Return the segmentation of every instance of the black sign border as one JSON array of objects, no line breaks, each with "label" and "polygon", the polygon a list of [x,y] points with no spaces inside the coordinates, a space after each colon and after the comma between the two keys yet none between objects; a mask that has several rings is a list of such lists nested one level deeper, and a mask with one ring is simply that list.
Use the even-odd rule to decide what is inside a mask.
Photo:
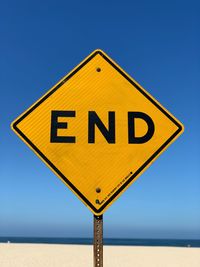
[{"label": "black sign border", "polygon": [[[183,129],[182,125],[178,122],[164,109],[152,98],[137,84],[131,79],[116,65],[100,50],[96,50],[95,52],[84,61],[73,71],[57,85],[51,90],[34,105],[29,109],[13,123],[13,128],[30,146],[57,174],[75,193],[96,213],[94,214],[101,214],[104,209],[128,186],[144,169],[147,165],[151,163],[157,155],[161,153],[161,152]],[[50,96],[56,91],[66,82],[98,54],[100,55],[128,81],[150,101],[162,112],[178,127],[177,131],[148,159],[136,172],[132,174],[128,180],[98,209],[96,209],[92,204],[60,171],[54,165],[28,138],[28,137],[23,134],[17,126],[18,124],[34,110]]]}]

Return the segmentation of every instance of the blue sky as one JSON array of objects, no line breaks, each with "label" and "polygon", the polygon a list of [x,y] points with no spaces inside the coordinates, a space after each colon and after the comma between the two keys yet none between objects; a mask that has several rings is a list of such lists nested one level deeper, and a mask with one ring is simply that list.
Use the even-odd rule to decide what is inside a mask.
[{"label": "blue sky", "polygon": [[1,55],[0,66],[1,113],[0,138],[0,163],[0,236],[58,236],[85,237],[92,236],[92,214],[77,198],[15,134],[10,130],[10,123],[96,48],[102,49],[185,125],[185,133],[163,153],[151,166],[104,214],[104,237],[169,238],[200,238],[200,191],[199,120],[200,110],[199,106],[200,62],[200,21],[199,17],[200,7],[197,1],[124,1],[2,1],[0,11],[0,31],[1,35],[0,50]]}]

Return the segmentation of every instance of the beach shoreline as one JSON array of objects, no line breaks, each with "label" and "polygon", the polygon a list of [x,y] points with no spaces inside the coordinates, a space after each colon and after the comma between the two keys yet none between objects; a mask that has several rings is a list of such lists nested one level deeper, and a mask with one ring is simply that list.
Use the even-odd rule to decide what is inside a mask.
[{"label": "beach shoreline", "polygon": [[[0,266],[3,267],[74,267],[86,267],[93,266],[93,245],[79,245],[53,244],[9,243],[0,243]],[[104,246],[104,267],[156,267],[200,267],[200,248],[184,247],[153,247],[131,246]]]}]

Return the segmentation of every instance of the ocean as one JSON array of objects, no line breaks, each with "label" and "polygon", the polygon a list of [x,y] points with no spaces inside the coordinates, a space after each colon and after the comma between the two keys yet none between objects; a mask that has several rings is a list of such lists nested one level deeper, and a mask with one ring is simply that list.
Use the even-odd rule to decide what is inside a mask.
[{"label": "ocean", "polygon": [[[106,245],[110,245],[119,246],[119,245],[126,246],[160,246],[181,247],[200,247],[200,240],[180,239],[135,239],[115,238],[104,238],[103,242],[105,246]],[[24,243],[45,244],[70,244],[89,245],[93,244],[93,239],[91,238],[51,238],[31,237],[0,237],[0,243]]]}]

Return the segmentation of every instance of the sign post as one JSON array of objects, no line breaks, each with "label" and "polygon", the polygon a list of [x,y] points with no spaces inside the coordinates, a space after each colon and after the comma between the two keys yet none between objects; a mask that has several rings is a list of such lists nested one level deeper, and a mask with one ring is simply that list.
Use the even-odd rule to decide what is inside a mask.
[{"label": "sign post", "polygon": [[93,243],[94,263],[94,267],[103,267],[103,215],[94,215],[94,239]]},{"label": "sign post", "polygon": [[184,126],[152,96],[106,54],[100,50],[95,50],[74,69],[12,123],[12,129],[37,155],[73,192],[94,214],[94,259],[95,267],[103,267],[103,214],[106,210],[159,156],[176,139],[182,134]]}]

